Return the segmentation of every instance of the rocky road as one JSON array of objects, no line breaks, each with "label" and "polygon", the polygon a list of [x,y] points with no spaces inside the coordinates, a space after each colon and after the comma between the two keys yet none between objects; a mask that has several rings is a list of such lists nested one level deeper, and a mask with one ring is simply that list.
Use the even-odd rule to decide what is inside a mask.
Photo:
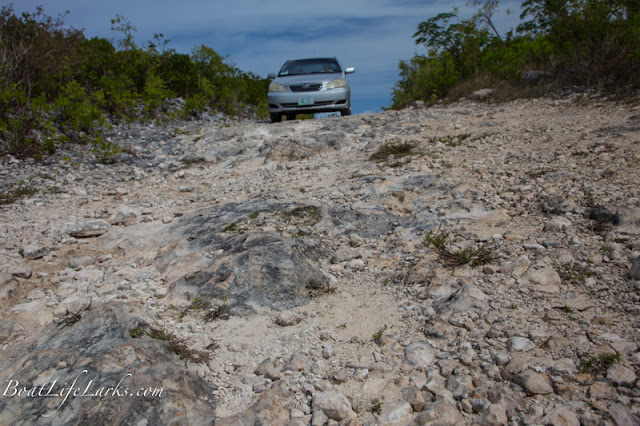
[{"label": "rocky road", "polygon": [[640,425],[640,107],[576,95],[566,97],[493,104],[462,101],[452,105],[275,124],[222,120],[171,128],[152,126],[115,129],[110,137],[126,151],[114,164],[98,164],[89,147],[68,147],[41,162],[0,157],[0,186],[6,202],[21,189],[26,197],[0,205],[0,424],[203,424],[372,425],[376,424],[589,425]]}]

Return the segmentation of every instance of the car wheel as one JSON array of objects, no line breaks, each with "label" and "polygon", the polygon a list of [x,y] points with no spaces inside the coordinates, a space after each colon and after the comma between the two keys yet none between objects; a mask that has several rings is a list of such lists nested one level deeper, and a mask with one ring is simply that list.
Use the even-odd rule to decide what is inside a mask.
[{"label": "car wheel", "polygon": [[351,110],[351,108],[348,108],[350,109],[342,110],[340,112],[341,116],[348,116],[352,115]]},{"label": "car wheel", "polygon": [[281,122],[282,118],[282,115],[280,114],[275,114],[271,113],[270,116],[271,121],[272,123],[276,123]]}]

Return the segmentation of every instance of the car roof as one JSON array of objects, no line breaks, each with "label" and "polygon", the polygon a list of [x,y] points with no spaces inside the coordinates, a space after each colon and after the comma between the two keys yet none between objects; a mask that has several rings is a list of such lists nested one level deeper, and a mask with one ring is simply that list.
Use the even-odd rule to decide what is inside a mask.
[{"label": "car roof", "polygon": [[285,62],[304,61],[320,60],[324,60],[331,61],[332,60],[337,62],[337,59],[334,57],[313,57],[309,58],[291,59],[290,59]]}]

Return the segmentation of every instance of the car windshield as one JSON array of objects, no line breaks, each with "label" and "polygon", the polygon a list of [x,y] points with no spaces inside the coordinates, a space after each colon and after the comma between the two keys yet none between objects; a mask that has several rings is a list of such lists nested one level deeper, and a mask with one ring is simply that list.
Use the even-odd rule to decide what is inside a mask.
[{"label": "car windshield", "polygon": [[279,76],[285,76],[300,75],[320,73],[336,73],[341,72],[340,66],[335,59],[305,59],[303,60],[299,60],[287,61],[283,66],[278,75]]}]

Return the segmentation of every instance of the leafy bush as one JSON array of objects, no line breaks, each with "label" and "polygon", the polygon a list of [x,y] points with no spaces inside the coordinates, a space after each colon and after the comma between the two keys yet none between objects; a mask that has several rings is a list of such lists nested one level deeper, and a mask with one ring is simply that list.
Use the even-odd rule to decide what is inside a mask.
[{"label": "leafy bush", "polygon": [[76,131],[89,132],[96,126],[104,126],[105,120],[100,109],[87,93],[85,89],[78,83],[75,80],[68,83],[56,99],[54,103],[60,122],[60,127],[63,132]]},{"label": "leafy bush", "polygon": [[160,108],[165,99],[175,97],[174,93],[166,88],[166,82],[154,72],[150,71],[147,76],[145,83],[143,94],[143,98],[146,111],[152,113]]},{"label": "leafy bush", "polygon": [[122,152],[122,148],[118,145],[112,142],[104,140],[103,136],[99,136],[96,140],[93,150],[98,157],[98,162],[102,164],[109,164],[115,162],[118,155]]},{"label": "leafy bush", "polygon": [[267,115],[266,97],[268,81],[250,73],[242,72],[210,48],[203,45],[194,49],[191,55],[181,54],[167,48],[168,41],[159,33],[144,47],[137,45],[134,39],[135,27],[126,18],[119,15],[111,21],[113,30],[122,36],[115,46],[109,40],[97,37],[87,40],[81,30],[64,28],[63,17],[51,18],[39,6],[34,13],[27,12],[17,16],[11,6],[4,6],[0,11],[0,138],[3,142],[0,150],[20,156],[35,156],[54,151],[56,143],[93,141],[101,162],[113,161],[120,148],[103,140],[102,133],[107,117],[117,120],[137,120],[156,119],[161,112],[164,120],[168,117],[161,108],[167,98],[181,97],[186,101],[181,116],[190,117],[210,108],[229,114],[240,114],[251,110],[262,117]]},{"label": "leafy bush", "polygon": [[546,71],[559,84],[595,85],[616,88],[623,86],[640,87],[640,9],[636,1],[622,0],[525,0],[522,5],[521,23],[517,28],[517,36],[511,31],[503,38],[495,29],[492,19],[498,7],[498,0],[472,0],[472,5],[478,9],[470,19],[461,19],[455,7],[452,12],[439,14],[420,23],[413,38],[427,49],[427,54],[417,54],[409,61],[401,61],[399,65],[399,80],[394,87],[392,108],[402,108],[418,100],[433,102],[453,94],[463,96],[487,83],[507,85],[514,97],[527,92],[518,90],[523,88],[522,76],[524,72],[532,70]]}]

